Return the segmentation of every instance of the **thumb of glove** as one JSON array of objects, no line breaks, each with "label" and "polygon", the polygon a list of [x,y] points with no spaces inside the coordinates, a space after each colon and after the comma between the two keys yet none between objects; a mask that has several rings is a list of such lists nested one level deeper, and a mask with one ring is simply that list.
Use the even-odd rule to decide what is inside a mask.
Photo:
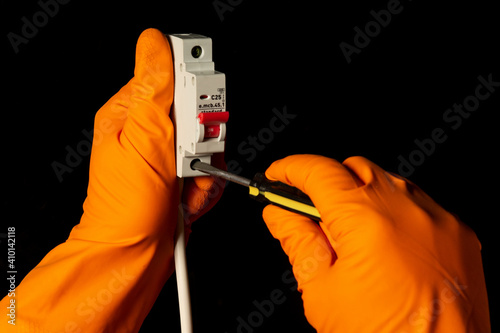
[{"label": "thumb of glove", "polygon": [[136,49],[136,62],[133,79],[129,82],[130,88],[130,104],[128,108],[128,113],[121,135],[125,136],[139,153],[162,177],[171,178],[170,174],[165,174],[172,171],[171,165],[175,165],[175,157],[173,153],[174,133],[173,125],[169,115],[173,99],[174,85],[172,57],[170,47],[166,37],[157,29],[147,29],[139,37]]}]

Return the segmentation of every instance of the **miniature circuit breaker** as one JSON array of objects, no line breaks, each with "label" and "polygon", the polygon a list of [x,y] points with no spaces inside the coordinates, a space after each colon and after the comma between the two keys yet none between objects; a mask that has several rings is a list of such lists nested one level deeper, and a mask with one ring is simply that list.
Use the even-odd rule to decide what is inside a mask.
[{"label": "miniature circuit breaker", "polygon": [[168,36],[171,45],[174,62],[175,83],[174,100],[172,108],[174,121],[176,129],[176,164],[177,176],[181,178],[188,177],[202,176],[207,174],[192,169],[190,165],[193,160],[198,160],[210,164],[212,153],[224,152],[226,131],[226,125],[229,115],[225,108],[226,104],[225,74],[215,71],[212,59],[212,42],[211,38],[195,34],[174,34]]}]

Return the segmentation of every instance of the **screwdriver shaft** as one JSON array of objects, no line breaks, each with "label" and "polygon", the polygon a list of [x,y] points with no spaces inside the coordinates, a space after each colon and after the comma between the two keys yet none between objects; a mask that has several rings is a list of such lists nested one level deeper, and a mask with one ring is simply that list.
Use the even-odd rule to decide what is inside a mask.
[{"label": "screwdriver shaft", "polygon": [[251,180],[223,170],[216,168],[209,164],[196,160],[191,163],[191,167],[196,170],[215,176],[237,183],[244,186],[249,187],[251,182]]}]

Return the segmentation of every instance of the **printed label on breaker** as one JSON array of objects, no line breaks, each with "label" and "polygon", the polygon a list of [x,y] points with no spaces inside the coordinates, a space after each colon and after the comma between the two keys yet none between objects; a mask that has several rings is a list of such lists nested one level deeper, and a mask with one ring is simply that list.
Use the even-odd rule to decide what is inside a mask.
[{"label": "printed label on breaker", "polygon": [[221,112],[225,111],[225,88],[217,88],[217,94],[205,95],[201,95],[200,98],[203,102],[198,105],[199,112],[203,113],[216,112]]}]

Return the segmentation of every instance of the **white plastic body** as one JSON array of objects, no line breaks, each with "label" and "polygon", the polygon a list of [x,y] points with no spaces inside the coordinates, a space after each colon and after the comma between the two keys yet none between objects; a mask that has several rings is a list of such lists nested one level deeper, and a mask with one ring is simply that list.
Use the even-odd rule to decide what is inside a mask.
[{"label": "white plastic body", "polygon": [[[201,172],[191,169],[190,164],[194,159],[198,159],[210,165],[212,153],[224,152],[226,131],[226,123],[220,123],[218,129],[219,133],[217,137],[206,137],[206,125],[200,124],[199,113],[226,112],[226,101],[225,74],[215,71],[212,59],[212,42],[211,38],[195,34],[176,34],[168,36],[171,45],[174,62],[175,82],[174,101],[172,109],[176,132],[176,168],[178,177],[192,177],[206,175]],[[193,56],[192,51],[194,47],[201,48],[201,54],[197,57]]]}]

